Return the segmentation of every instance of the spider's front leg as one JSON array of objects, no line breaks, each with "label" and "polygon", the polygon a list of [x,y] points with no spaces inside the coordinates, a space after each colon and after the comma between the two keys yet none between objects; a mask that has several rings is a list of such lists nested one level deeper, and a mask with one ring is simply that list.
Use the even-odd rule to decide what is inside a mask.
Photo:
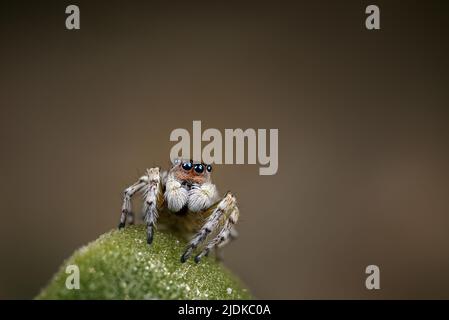
[{"label": "spider's front leg", "polygon": [[162,184],[160,174],[160,170],[157,166],[156,168],[147,169],[148,182],[144,190],[144,198],[143,213],[144,217],[147,227],[147,243],[150,244],[152,243],[154,233],[154,229],[158,215],[158,211],[162,207],[164,199],[162,191]]},{"label": "spider's front leg", "polygon": [[205,255],[214,247],[220,247],[228,242],[233,233],[233,227],[237,222],[239,215],[239,211],[236,202],[236,198],[232,193],[228,192],[223,199],[211,207],[208,211],[212,210],[211,214],[207,217],[206,221],[202,227],[189,243],[184,253],[181,258],[181,262],[185,262],[196,248],[205,241],[209,234],[214,234],[213,238],[209,241],[195,258],[195,262],[199,262],[201,258]]}]

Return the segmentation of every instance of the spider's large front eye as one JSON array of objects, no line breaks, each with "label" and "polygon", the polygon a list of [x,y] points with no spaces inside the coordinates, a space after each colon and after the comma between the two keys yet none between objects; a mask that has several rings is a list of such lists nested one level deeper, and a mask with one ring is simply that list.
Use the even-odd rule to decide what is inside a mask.
[{"label": "spider's large front eye", "polygon": [[204,166],[201,164],[197,164],[194,166],[194,170],[198,173],[202,173],[204,170]]},{"label": "spider's large front eye", "polygon": [[182,164],[182,168],[187,171],[191,170],[192,168],[192,163],[190,162],[186,162]]},{"label": "spider's large front eye", "polygon": [[212,171],[212,166],[211,165],[207,165],[206,168],[207,171],[210,172]]}]

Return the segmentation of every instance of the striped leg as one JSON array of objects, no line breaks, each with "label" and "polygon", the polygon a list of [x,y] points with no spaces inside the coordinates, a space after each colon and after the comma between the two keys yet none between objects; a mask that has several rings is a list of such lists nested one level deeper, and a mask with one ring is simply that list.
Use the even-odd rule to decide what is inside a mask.
[{"label": "striped leg", "polygon": [[145,188],[144,195],[144,200],[145,198],[143,209],[144,213],[144,217],[147,227],[147,243],[151,244],[153,240],[154,230],[155,225],[158,217],[158,208],[161,208],[164,198],[162,192],[162,185],[160,175],[160,171],[158,167],[147,170],[148,179],[148,183]]},{"label": "striped leg", "polygon": [[201,258],[209,253],[212,248],[215,248],[218,260],[222,257],[219,254],[218,249],[223,247],[230,242],[230,240],[236,237],[236,232],[234,226],[238,219],[239,212],[236,206],[231,210],[231,213],[225,223],[223,227],[217,235],[211,240],[207,244],[195,258],[194,260],[197,264],[201,259]]},{"label": "striped leg", "polygon": [[130,215],[132,220],[133,220],[133,214],[131,210],[131,199],[134,194],[139,191],[147,184],[148,178],[147,176],[142,176],[138,181],[126,189],[125,188],[124,194],[124,198],[121,213],[120,222],[118,226],[119,230],[125,226],[128,216],[129,215]]},{"label": "striped leg", "polygon": [[[225,246],[229,243],[234,240],[238,238],[238,233],[233,225],[229,230],[229,231],[222,240],[218,242],[215,246],[214,251],[216,260],[223,261],[222,248]],[[209,251],[202,255],[207,256],[208,256],[209,252]],[[195,258],[198,259],[200,258]]]},{"label": "striped leg", "polygon": [[238,235],[238,233],[234,226],[232,226],[229,230],[228,237],[221,242],[216,244],[216,249],[220,249],[222,248],[231,241],[237,239]]},{"label": "striped leg", "polygon": [[[219,243],[221,238],[226,239],[230,231],[228,229],[237,222],[239,213],[235,198],[229,191],[222,200],[218,202],[218,203],[211,214],[207,219],[200,231],[195,235],[189,243],[184,253],[181,258],[181,262],[185,262],[199,245],[203,243],[207,236],[213,232],[218,234],[206,245],[204,253],[200,253],[194,260],[198,263],[202,256],[206,254],[211,248]],[[210,243],[210,249],[208,247]]]}]

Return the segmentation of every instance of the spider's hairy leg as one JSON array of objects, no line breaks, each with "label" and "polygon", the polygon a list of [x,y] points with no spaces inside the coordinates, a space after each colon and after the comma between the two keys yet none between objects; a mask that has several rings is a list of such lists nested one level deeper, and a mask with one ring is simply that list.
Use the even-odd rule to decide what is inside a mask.
[{"label": "spider's hairy leg", "polygon": [[148,178],[147,176],[142,176],[138,181],[129,187],[125,189],[123,203],[121,213],[120,222],[118,226],[119,230],[125,226],[128,215],[132,215],[131,208],[131,198],[135,193],[139,191],[147,184]]},{"label": "spider's hairy leg", "polygon": [[[237,222],[239,213],[236,203],[236,199],[232,193],[228,192],[222,200],[212,207],[212,212],[209,216],[201,229],[192,239],[189,243],[184,253],[181,258],[181,262],[185,262],[190,257],[192,253],[207,237],[207,236],[213,232],[219,232],[211,241],[213,242],[211,248],[219,243],[221,238],[225,239],[228,237],[227,233],[227,229],[231,227]],[[205,251],[204,256],[208,251],[206,246]],[[197,263],[202,255],[197,259]]]},{"label": "spider's hairy leg", "polygon": [[206,248],[195,257],[195,261],[198,263],[200,259],[204,256],[208,256],[209,252],[213,247],[215,255],[216,260],[220,260],[219,261],[223,260],[222,250],[221,249],[233,240],[237,239],[238,235],[238,233],[233,225],[228,230],[228,232],[225,232],[222,237],[218,237],[218,236],[207,245]]},{"label": "spider's hairy leg", "polygon": [[197,264],[203,256],[207,256],[209,254],[210,250],[217,246],[219,243],[223,243],[225,241],[229,238],[229,231],[230,233],[229,223],[226,221],[224,226],[222,230],[218,233],[216,237],[211,240],[198,255],[195,256],[194,260]]},{"label": "spider's hairy leg", "polygon": [[[225,246],[230,242],[237,239],[238,237],[238,233],[234,226],[233,225],[230,229],[229,227],[229,232],[225,233],[223,238],[215,244],[214,250],[215,256],[216,259],[221,261],[222,259],[223,261],[222,253],[221,249]],[[201,254],[199,258],[196,258],[197,260],[203,256],[208,256],[212,248],[213,247],[208,245],[206,248],[208,247],[210,248],[203,253],[205,254]]]},{"label": "spider's hairy leg", "polygon": [[231,241],[237,239],[238,237],[238,233],[234,226],[232,226],[229,230],[228,237],[221,242],[216,244],[216,249],[218,249],[222,248]]},{"label": "spider's hairy leg", "polygon": [[164,200],[162,190],[162,184],[160,176],[160,170],[158,167],[147,169],[148,182],[145,188],[144,193],[144,206],[143,204],[144,217],[147,227],[147,243],[151,244],[153,239],[154,229],[158,215],[158,211],[162,206]]},{"label": "spider's hairy leg", "polygon": [[221,257],[219,253],[218,249],[223,247],[227,244],[233,239],[237,237],[237,233],[234,226],[237,222],[239,214],[238,208],[235,205],[234,208],[230,208],[230,213],[222,228],[214,238],[210,240],[204,248],[199,254],[195,256],[194,260],[197,264],[201,259],[201,258],[209,253],[212,248],[215,248],[216,252],[216,256],[218,260],[221,260]]}]

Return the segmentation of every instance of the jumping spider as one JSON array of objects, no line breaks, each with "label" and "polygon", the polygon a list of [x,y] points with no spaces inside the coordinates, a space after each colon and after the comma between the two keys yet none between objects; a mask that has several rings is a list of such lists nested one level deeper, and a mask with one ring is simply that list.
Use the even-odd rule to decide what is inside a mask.
[{"label": "jumping spider", "polygon": [[147,244],[152,243],[156,221],[161,225],[184,235],[193,235],[185,251],[181,257],[181,262],[185,262],[198,247],[199,251],[194,260],[197,263],[213,249],[217,251],[238,235],[234,227],[239,217],[239,210],[236,204],[236,198],[231,192],[227,192],[221,200],[216,188],[211,179],[212,166],[198,162],[175,159],[169,171],[160,171],[159,167],[147,169],[146,174],[124,191],[124,197],[120,221],[119,229],[123,228],[126,222],[134,224],[134,215],[131,210],[131,198],[136,192],[141,192],[144,198],[143,211],[143,217],[147,227]]}]

